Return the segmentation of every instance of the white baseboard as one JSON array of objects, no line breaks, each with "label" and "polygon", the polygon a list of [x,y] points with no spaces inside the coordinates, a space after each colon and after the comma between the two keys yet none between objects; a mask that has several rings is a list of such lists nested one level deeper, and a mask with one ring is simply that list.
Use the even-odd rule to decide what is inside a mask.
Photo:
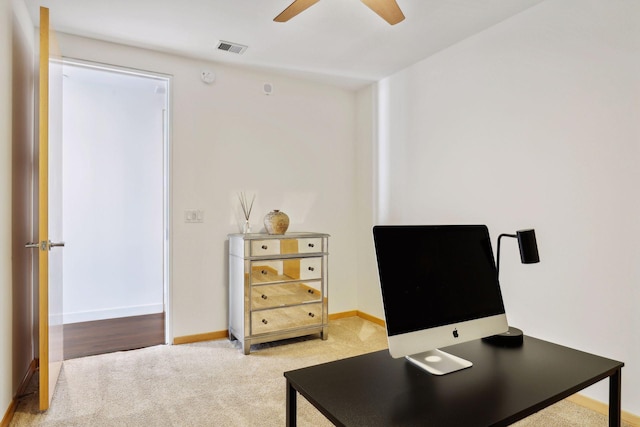
[{"label": "white baseboard", "polygon": [[150,305],[145,305],[122,307],[115,307],[107,309],[68,313],[63,313],[63,323],[66,324],[83,322],[116,318],[135,316],[151,314],[161,313],[165,310],[163,304],[148,304]]}]

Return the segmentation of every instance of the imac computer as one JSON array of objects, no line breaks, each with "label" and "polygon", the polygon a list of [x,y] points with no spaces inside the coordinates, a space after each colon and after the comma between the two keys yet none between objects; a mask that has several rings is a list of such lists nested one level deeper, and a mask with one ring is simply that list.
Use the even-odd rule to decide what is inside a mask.
[{"label": "imac computer", "polygon": [[395,358],[406,357],[409,361],[435,375],[441,375],[473,366],[471,362],[437,349],[505,332],[508,327],[488,230],[485,225],[426,225],[412,226],[400,225],[396,226],[375,226],[373,230],[390,354]]}]

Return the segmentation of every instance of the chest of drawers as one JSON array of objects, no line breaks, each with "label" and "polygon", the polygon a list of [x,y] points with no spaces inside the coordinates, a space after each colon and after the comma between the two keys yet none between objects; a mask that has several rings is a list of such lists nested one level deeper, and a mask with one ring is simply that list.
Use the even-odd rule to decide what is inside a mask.
[{"label": "chest of drawers", "polygon": [[249,354],[251,345],[271,341],[319,333],[322,339],[328,339],[328,235],[319,233],[288,233],[284,235],[254,234],[229,234],[229,338],[241,342],[244,354]]}]

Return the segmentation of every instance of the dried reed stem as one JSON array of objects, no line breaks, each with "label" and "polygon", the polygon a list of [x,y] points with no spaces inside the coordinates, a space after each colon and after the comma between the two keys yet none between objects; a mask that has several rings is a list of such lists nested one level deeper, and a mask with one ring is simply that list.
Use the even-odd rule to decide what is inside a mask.
[{"label": "dried reed stem", "polygon": [[253,196],[250,203],[248,203],[248,200],[245,193],[244,192],[240,192],[238,196],[240,201],[241,206],[245,217],[245,220],[249,220],[253,205],[255,199],[255,195],[253,195]]}]

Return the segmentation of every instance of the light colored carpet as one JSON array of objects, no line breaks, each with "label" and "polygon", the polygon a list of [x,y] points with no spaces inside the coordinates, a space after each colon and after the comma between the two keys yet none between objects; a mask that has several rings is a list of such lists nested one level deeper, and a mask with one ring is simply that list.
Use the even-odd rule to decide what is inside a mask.
[{"label": "light colored carpet", "polygon": [[[331,321],[328,340],[303,338],[254,346],[251,354],[246,356],[232,343],[226,339],[185,345],[161,346],[69,360],[65,362],[50,408],[46,413],[39,413],[35,394],[19,402],[11,427],[30,426],[64,427],[81,426],[285,426],[285,380],[282,372],[387,348],[384,328],[356,317]],[[606,417],[569,402],[563,401],[516,424],[520,427],[543,426],[599,427],[608,425]],[[298,395],[298,425],[303,426],[331,426],[329,422],[303,398]]]}]

